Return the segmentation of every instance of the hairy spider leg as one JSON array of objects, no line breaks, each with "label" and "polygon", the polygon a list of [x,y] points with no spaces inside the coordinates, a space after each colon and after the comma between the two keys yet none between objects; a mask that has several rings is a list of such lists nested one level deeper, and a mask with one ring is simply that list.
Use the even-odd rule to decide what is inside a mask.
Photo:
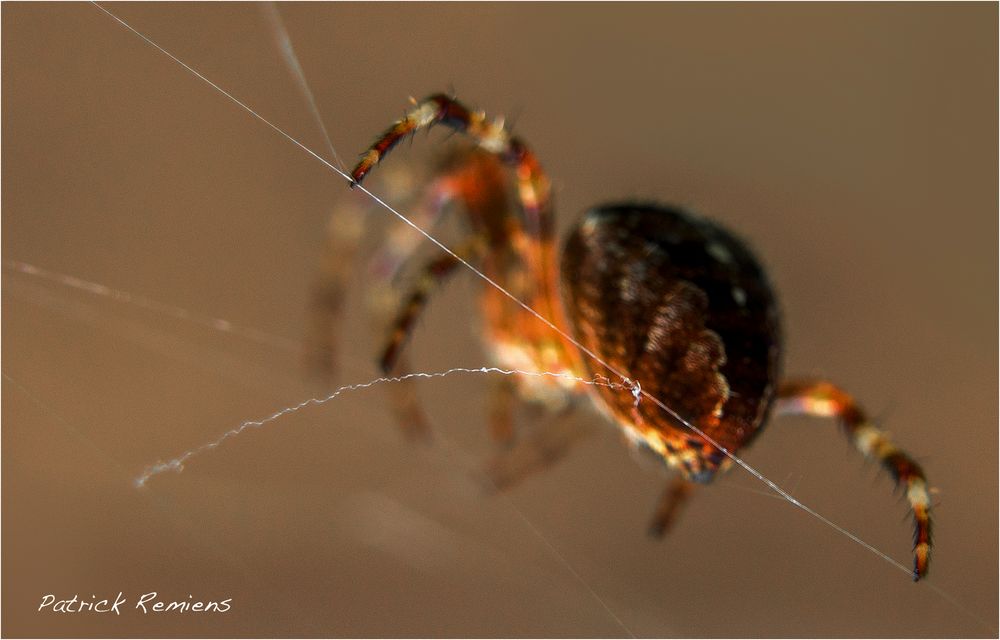
[{"label": "hairy spider leg", "polygon": [[414,381],[404,376],[411,372],[408,355],[403,352],[397,360],[394,366],[394,375],[403,378],[396,384],[388,385],[385,390],[388,395],[390,407],[398,427],[407,438],[416,441],[430,442],[432,432],[429,420],[419,400]]},{"label": "hairy spider leg", "polygon": [[[419,228],[432,229],[455,202],[462,202],[467,207],[474,206],[468,199],[467,170],[457,158],[469,155],[460,151],[445,159],[432,173],[429,185],[419,188],[421,193],[415,206],[409,207],[411,219]],[[424,238],[402,221],[395,220],[369,261],[368,274],[380,283],[395,283],[399,275]],[[411,171],[394,169],[387,173],[391,177],[390,198],[404,197],[411,198],[420,178]]]},{"label": "hairy spider leg", "polygon": [[[339,366],[337,348],[349,280],[356,266],[368,214],[378,208],[368,200],[360,199],[340,201],[328,220],[326,238],[310,294],[310,309],[305,339],[306,362],[311,373],[327,384],[333,384]],[[389,285],[405,260],[409,258],[421,238],[406,225],[399,223],[390,227],[384,236],[388,239],[379,245],[370,257],[366,257],[368,274],[376,285],[370,288],[368,305],[377,309],[381,300],[392,297]],[[433,227],[454,195],[451,185],[443,176],[434,180],[424,191],[423,198],[412,207],[414,220],[424,228]],[[383,173],[382,188],[394,197],[409,195],[416,179],[409,170],[394,169]]]},{"label": "hairy spider leg", "polygon": [[[384,373],[392,372],[402,349],[414,326],[416,321],[425,308],[430,296],[443,285],[461,263],[454,255],[441,251],[421,266],[417,281],[403,303],[399,307],[389,330],[389,334],[379,360],[380,367]],[[473,259],[481,253],[480,243],[474,240],[465,243],[456,253],[464,259]]]},{"label": "hairy spider leg", "polygon": [[325,245],[310,296],[311,300],[305,339],[305,358],[310,373],[319,377],[329,385],[337,374],[338,361],[337,344],[349,277],[353,270],[363,229],[365,209],[352,202],[343,204],[329,219]]},{"label": "hairy spider leg", "polygon": [[927,574],[931,545],[931,529],[930,502],[926,478],[920,466],[907,454],[897,448],[883,431],[873,425],[865,413],[849,394],[833,384],[822,380],[794,380],[783,383],[779,390],[775,410],[777,414],[806,415],[838,418],[845,432],[858,450],[867,458],[876,460],[891,474],[898,486],[903,486],[912,511],[915,525],[914,540],[914,562],[913,579],[918,580]]},{"label": "hairy spider leg", "polygon": [[[403,344],[431,292],[439,283],[426,280],[444,279],[454,266],[446,259],[425,264],[416,289],[403,306],[394,285],[415,251],[421,237],[401,222],[391,226],[368,260],[367,271],[370,281],[367,304],[379,327],[392,323],[393,327],[380,360],[381,370],[409,371],[409,366],[400,352]],[[336,341],[341,321],[347,282],[360,245],[364,214],[368,209],[349,202],[331,216],[326,245],[317,281],[313,288],[313,304],[307,341],[310,346],[308,353],[312,369],[331,380],[336,367]],[[469,148],[447,157],[413,207],[412,217],[420,227],[432,228],[454,202],[463,202],[468,209],[477,207],[474,197],[470,200],[468,182],[482,179],[481,175],[470,176]],[[388,388],[390,405],[403,431],[409,436],[426,438],[430,432],[428,421],[418,401],[412,382],[407,380]],[[385,188],[399,197],[410,197],[418,180],[409,170],[392,170],[385,175]]]},{"label": "hairy spider leg", "polygon": [[681,474],[677,474],[671,480],[659,501],[649,528],[650,535],[654,537],[663,537],[673,526],[682,509],[686,504],[694,488],[694,483],[687,479]]},{"label": "hairy spider leg", "polygon": [[[402,350],[429,298],[435,290],[439,289],[461,263],[451,254],[440,252],[421,266],[416,283],[402,304],[395,305],[396,312],[389,325],[387,337],[379,359],[379,366],[385,374],[402,375],[408,373],[410,368]],[[402,430],[408,435],[426,440],[430,434],[429,423],[421,406],[412,380],[404,380],[388,389],[391,405]],[[469,241],[457,253],[466,259],[474,257],[478,252],[477,243]]]},{"label": "hairy spider leg", "polygon": [[550,183],[534,153],[519,139],[510,135],[502,120],[488,121],[483,112],[473,111],[455,99],[443,94],[435,94],[419,102],[400,120],[387,129],[362,156],[361,160],[351,174],[354,183],[359,184],[401,139],[421,129],[442,124],[469,136],[484,150],[498,157],[515,171],[517,182],[517,193],[527,234],[514,233],[506,234],[504,239],[512,244],[537,279],[534,294],[526,302],[533,308],[558,325],[563,325],[562,311],[558,304],[558,289]]}]

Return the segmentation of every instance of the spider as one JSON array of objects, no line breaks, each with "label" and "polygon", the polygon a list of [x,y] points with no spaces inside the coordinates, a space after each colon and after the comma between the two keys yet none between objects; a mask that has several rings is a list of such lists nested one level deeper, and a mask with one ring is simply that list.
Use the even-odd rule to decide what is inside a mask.
[{"label": "spider", "polygon": [[[658,502],[649,531],[660,537],[670,528],[695,484],[706,484],[733,462],[719,447],[735,454],[755,440],[771,414],[799,414],[837,418],[845,435],[865,457],[876,460],[905,491],[915,521],[913,580],[926,576],[931,546],[930,503],[925,475],[919,465],[891,442],[847,392],[824,379],[779,380],[782,339],[776,295],[761,264],[743,241],[715,223],[675,207],[643,202],[610,203],[588,209],[566,239],[560,263],[557,253],[550,182],[534,153],[503,124],[442,93],[418,102],[370,146],[351,175],[355,186],[406,136],[440,123],[472,141],[443,157],[416,209],[421,222],[433,222],[453,203],[462,210],[468,233],[452,254],[441,250],[416,268],[419,276],[407,295],[381,295],[380,312],[390,318],[387,338],[378,363],[386,373],[403,367],[402,348],[429,298],[465,260],[549,322],[529,313],[495,286],[485,286],[481,299],[485,343],[497,365],[512,370],[556,373],[554,377],[505,376],[497,389],[490,424],[495,439],[510,446],[515,440],[508,406],[514,396],[563,411],[574,398],[585,397],[619,426],[630,445],[653,454],[664,466],[678,470]],[[327,277],[317,293],[316,335],[322,337],[342,299],[345,257],[357,240],[358,224],[350,223],[350,232],[333,229]],[[396,275],[409,262],[415,241],[392,235],[373,261],[377,281]],[[406,433],[426,436],[428,427],[412,392],[393,392],[393,403]],[[571,437],[564,433],[534,443],[528,467],[545,465],[560,455]],[[494,465],[496,484],[506,485],[525,470]],[[608,379],[609,374],[624,377],[626,384],[581,384],[582,379]],[[332,346],[320,337],[319,363],[331,361]]]}]

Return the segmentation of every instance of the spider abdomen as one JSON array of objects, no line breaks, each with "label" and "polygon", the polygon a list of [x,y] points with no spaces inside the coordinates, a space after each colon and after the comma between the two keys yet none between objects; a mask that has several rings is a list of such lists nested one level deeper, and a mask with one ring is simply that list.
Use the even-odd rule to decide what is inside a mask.
[{"label": "spider abdomen", "polygon": [[[588,211],[567,240],[562,259],[563,296],[576,339],[586,347],[727,449],[734,451],[748,443],[763,425],[772,401],[780,366],[780,321],[774,292],[758,260],[742,241],[714,223],[670,206],[625,203],[600,206]],[[626,389],[595,387],[600,399],[630,435],[662,454],[669,464],[681,466],[690,478],[708,481],[725,456],[651,401],[644,399],[636,407],[634,395]],[[608,374],[599,364],[584,360],[591,374]]]}]

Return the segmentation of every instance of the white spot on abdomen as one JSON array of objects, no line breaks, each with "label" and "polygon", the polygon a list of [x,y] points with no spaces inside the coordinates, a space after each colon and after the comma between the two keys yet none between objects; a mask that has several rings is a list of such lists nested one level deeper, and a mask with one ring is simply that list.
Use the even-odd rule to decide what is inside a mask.
[{"label": "white spot on abdomen", "polygon": [[746,293],[743,289],[737,286],[733,286],[731,290],[732,296],[737,305],[741,307],[745,306],[747,298]]},{"label": "white spot on abdomen", "polygon": [[728,264],[733,262],[733,258],[730,252],[723,244],[716,242],[712,242],[707,247],[708,253],[721,263]]}]

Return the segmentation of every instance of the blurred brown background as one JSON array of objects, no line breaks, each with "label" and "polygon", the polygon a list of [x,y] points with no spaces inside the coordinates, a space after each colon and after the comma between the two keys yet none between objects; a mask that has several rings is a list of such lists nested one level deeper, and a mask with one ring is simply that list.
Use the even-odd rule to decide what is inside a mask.
[{"label": "blurred brown background", "polygon": [[[456,447],[415,448],[398,436],[381,389],[352,393],[243,436],[136,491],[130,481],[148,464],[209,441],[244,420],[263,416],[318,392],[303,372],[300,353],[309,289],[328,216],[350,196],[342,180],[90,4],[3,4],[3,633],[7,636],[465,636],[621,636],[627,633],[595,596],[638,636],[995,636],[997,632],[997,8],[995,4],[280,5],[336,150],[349,161],[416,96],[452,87],[467,102],[512,116],[553,177],[563,231],[591,204],[614,198],[654,198],[689,205],[749,237],[771,268],[787,314],[787,372],[827,375],[854,391],[925,468],[937,488],[936,547],[929,582],[913,585],[907,575],[781,500],[739,470],[698,493],[673,536],[658,544],[644,530],[664,480],[638,466],[608,424],[550,472],[530,478],[505,498],[484,496],[472,469],[491,455],[485,420],[488,382],[484,376],[446,378],[419,386],[437,429]],[[262,8],[238,4],[113,4],[111,10],[323,155],[324,140],[284,64]],[[911,524],[887,477],[864,463],[828,421],[776,420],[744,457],[813,508],[908,565]],[[477,339],[474,277],[465,273],[433,302],[412,343],[413,363],[424,371],[487,364]],[[155,590],[166,600],[233,598],[227,614],[61,615],[35,612],[44,594],[113,596],[120,590],[130,599]],[[15,272],[8,261],[19,260],[280,337],[273,346]],[[358,278],[350,295],[343,383],[372,379],[374,346],[360,308],[366,284]],[[393,164],[420,163],[443,135],[436,133],[401,148]],[[386,212],[367,214],[375,233]]]}]

